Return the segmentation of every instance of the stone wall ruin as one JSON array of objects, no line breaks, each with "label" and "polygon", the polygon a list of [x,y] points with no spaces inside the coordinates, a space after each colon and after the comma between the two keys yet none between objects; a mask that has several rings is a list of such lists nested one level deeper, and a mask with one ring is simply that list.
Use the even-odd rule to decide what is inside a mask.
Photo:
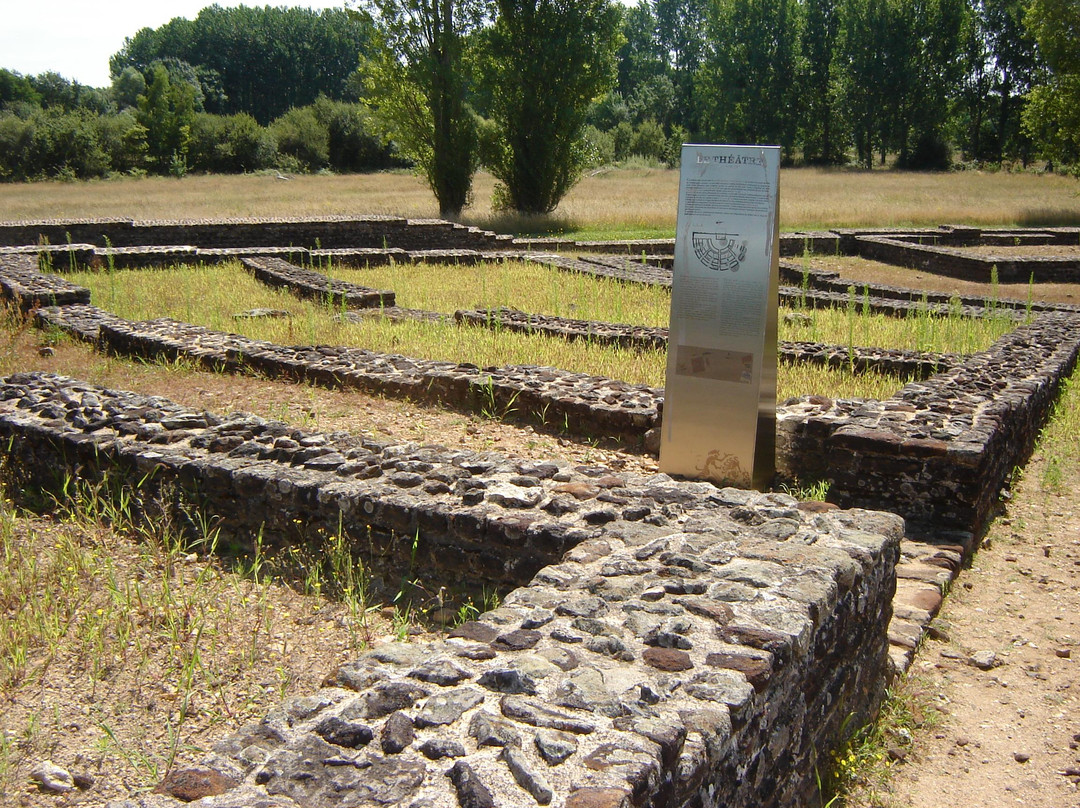
[{"label": "stone wall ruin", "polygon": [[[497,581],[514,589],[498,609],[430,644],[382,647],[339,669],[317,695],[291,701],[221,744],[204,763],[206,779],[229,786],[213,805],[294,805],[365,804],[379,794],[403,805],[811,805],[817,754],[837,744],[845,718],[872,715],[891,666],[903,668],[943,589],[984,526],[1009,471],[1025,459],[1061,382],[1076,362],[1075,312],[1066,306],[1048,310],[975,357],[952,357],[886,402],[845,402],[813,397],[785,403],[778,418],[779,443],[789,474],[833,473],[831,497],[847,510],[697,483],[421,447],[375,444],[340,435],[316,435],[248,416],[222,418],[142,397],[39,374],[22,374],[0,381],[0,432],[32,487],[56,486],[48,468],[148,477],[147,507],[202,505],[239,542],[261,529],[286,541],[311,541],[345,528],[375,544],[389,579],[414,562],[469,585]],[[333,349],[286,349],[165,320],[131,324],[90,306],[87,295],[36,269],[34,249],[0,254],[0,287],[40,319],[119,353],[192,356],[217,369],[266,368],[328,384],[384,389],[466,408],[480,384],[556,402],[597,429],[643,440],[662,418],[662,391],[539,368],[486,369]],[[125,245],[124,262],[157,261],[163,254],[260,255],[295,261],[327,258],[299,236],[287,244],[223,246],[209,222],[190,229],[165,223],[130,227],[132,240],[165,233],[192,251]],[[432,260],[413,243],[345,244],[322,236],[357,223],[320,221],[317,247],[363,263],[395,249],[394,260]],[[424,246],[464,261],[512,246],[456,226],[419,224],[442,240]],[[629,274],[640,282],[664,282],[664,265],[599,258],[583,260],[536,256],[575,272]],[[787,291],[824,306],[844,296],[824,274]],[[866,292],[884,310],[926,305],[882,287]],[[252,239],[289,231],[285,223],[228,226]],[[99,264],[117,249],[94,245],[90,222],[84,257]],[[165,795],[123,800],[122,805],[177,805]],[[851,239],[840,233],[813,235],[822,246]],[[886,508],[907,517],[908,537],[899,518],[859,507]],[[52,247],[56,264],[73,258]]]}]

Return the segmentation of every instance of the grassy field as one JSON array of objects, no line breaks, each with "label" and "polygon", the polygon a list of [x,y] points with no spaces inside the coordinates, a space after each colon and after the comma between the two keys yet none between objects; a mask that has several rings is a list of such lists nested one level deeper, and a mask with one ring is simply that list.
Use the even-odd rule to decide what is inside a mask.
[{"label": "grassy field", "polygon": [[[68,183],[55,181],[26,184],[0,184],[0,216],[6,220],[53,218],[114,217],[143,219],[212,217],[377,214],[429,217],[439,214],[432,194],[417,177],[407,172],[368,175],[298,176],[286,182],[273,175],[161,177]],[[1080,225],[1080,184],[1075,179],[1054,175],[966,172],[937,174],[802,168],[780,171],[781,227],[784,231],[847,227],[935,226],[948,223],[991,225]],[[481,172],[475,180],[475,205],[464,213],[463,221],[505,232],[546,232],[576,234],[583,238],[673,236],[675,227],[678,171],[642,168],[605,170],[583,178],[552,216],[528,221],[494,214],[490,206],[494,178]]]}]

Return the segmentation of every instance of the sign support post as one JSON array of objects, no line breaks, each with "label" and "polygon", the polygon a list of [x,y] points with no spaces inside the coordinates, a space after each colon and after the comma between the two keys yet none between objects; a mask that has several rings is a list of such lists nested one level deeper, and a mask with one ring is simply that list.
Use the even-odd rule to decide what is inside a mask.
[{"label": "sign support post", "polygon": [[775,471],[775,434],[778,279],[779,147],[704,145],[683,145],[660,456],[660,471],[735,486],[761,488],[768,486]]}]

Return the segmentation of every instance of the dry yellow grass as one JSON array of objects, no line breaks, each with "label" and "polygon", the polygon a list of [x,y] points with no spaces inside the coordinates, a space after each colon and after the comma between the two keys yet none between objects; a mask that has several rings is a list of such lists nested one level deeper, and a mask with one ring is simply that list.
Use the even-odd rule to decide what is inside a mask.
[{"label": "dry yellow grass", "polygon": [[[69,183],[0,184],[0,217],[11,220],[50,218],[123,217],[140,219],[251,216],[312,216],[338,214],[389,214],[428,218],[439,214],[435,200],[421,180],[410,173],[398,173],[334,176],[298,176],[285,182],[272,175],[162,177]],[[939,224],[1022,225],[1080,224],[1080,184],[1075,179],[1054,175],[967,172],[935,174],[800,168],[781,171],[781,228],[786,231],[846,226],[935,226]],[[464,221],[497,229],[543,228],[603,235],[672,235],[675,227],[678,171],[645,168],[602,171],[586,177],[572,190],[553,217],[532,223],[496,216],[489,206],[494,179],[484,172],[477,176],[474,189],[475,205],[466,211]]]}]

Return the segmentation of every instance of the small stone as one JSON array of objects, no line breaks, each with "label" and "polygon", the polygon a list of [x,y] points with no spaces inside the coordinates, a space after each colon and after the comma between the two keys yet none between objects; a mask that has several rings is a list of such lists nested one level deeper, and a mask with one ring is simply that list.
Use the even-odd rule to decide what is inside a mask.
[{"label": "small stone", "polygon": [[321,720],[314,730],[317,734],[329,743],[339,746],[350,748],[355,748],[368,745],[373,737],[373,732],[369,726],[345,720],[335,715]]},{"label": "small stone", "polygon": [[492,659],[496,657],[498,653],[489,645],[473,644],[458,648],[455,652],[457,656],[476,661],[482,661]]},{"label": "small stone", "polygon": [[889,759],[894,762],[901,763],[907,762],[906,761],[908,753],[906,749],[895,745],[890,745],[886,750]]},{"label": "small stone", "polygon": [[512,723],[498,716],[480,710],[475,714],[470,722],[468,730],[469,735],[477,741],[477,746],[493,746],[502,747],[519,741],[520,734]]},{"label": "small stone", "polygon": [[65,769],[55,764],[50,759],[41,763],[32,770],[30,775],[32,780],[37,783],[41,790],[62,793],[72,790],[74,786],[72,775]]},{"label": "small stone", "polygon": [[613,636],[601,636],[587,639],[584,646],[589,651],[626,662],[631,662],[635,658],[633,653],[622,640]]},{"label": "small stone", "polygon": [[554,766],[562,763],[577,751],[578,745],[573,735],[553,730],[538,729],[535,736],[534,742],[541,757],[549,766]]},{"label": "small stone", "polygon": [[936,586],[923,588],[908,594],[906,598],[908,604],[933,614],[937,612],[941,605],[942,601],[942,596],[940,591]]},{"label": "small stone", "polygon": [[1013,755],[1014,760],[1019,763],[1025,763],[1029,761],[1031,756],[1025,752],[1015,752]]},{"label": "small stone", "polygon": [[468,621],[460,625],[448,634],[449,638],[460,638],[476,642],[491,643],[498,635],[498,630],[494,627],[488,624],[475,621]]},{"label": "small stone", "polygon": [[365,708],[365,718],[378,718],[412,706],[416,701],[428,695],[428,690],[403,682],[392,682],[376,686],[364,696]]},{"label": "small stone", "polygon": [[711,619],[722,625],[729,623],[734,618],[734,613],[731,607],[725,603],[715,601],[708,599],[689,596],[675,598],[675,603],[683,606],[693,614]]},{"label": "small stone", "polygon": [[498,484],[493,486],[486,491],[486,499],[492,503],[506,508],[527,509],[534,507],[539,503],[542,497],[542,489],[526,488],[511,484]]},{"label": "small stone", "polygon": [[463,713],[481,703],[484,699],[484,694],[480,691],[473,687],[464,687],[439,693],[429,698],[415,720],[416,727],[425,727],[447,725],[457,720]]},{"label": "small stone", "polygon": [[542,679],[557,673],[560,669],[543,655],[536,653],[520,655],[512,662],[512,667],[532,679]]},{"label": "small stone", "polygon": [[496,808],[491,791],[480,781],[473,768],[463,761],[457,761],[447,773],[455,787],[461,808]]},{"label": "small stone", "polygon": [[269,308],[256,308],[234,314],[233,318],[238,320],[257,319],[274,319],[289,318],[293,315],[288,311]]},{"label": "small stone", "polygon": [[426,740],[416,748],[428,759],[435,760],[446,758],[459,758],[465,756],[465,749],[461,743],[452,739],[439,738]]},{"label": "small stone", "polygon": [[532,630],[540,628],[549,623],[554,617],[554,612],[548,609],[536,608],[530,612],[522,622],[521,628],[527,630]]},{"label": "small stone", "polygon": [[539,652],[542,657],[548,660],[559,669],[565,672],[575,669],[580,664],[576,655],[572,652],[566,649],[559,647],[544,648]]},{"label": "small stone", "polygon": [[486,671],[478,681],[480,685],[496,692],[512,694],[523,694],[534,695],[536,691],[535,681],[529,676],[518,670],[512,669],[501,669]]},{"label": "small stone", "polygon": [[1059,648],[1055,650],[1055,654],[1058,658],[1067,659],[1071,659],[1071,649],[1067,648]]},{"label": "small stone", "polygon": [[553,792],[542,776],[532,770],[522,752],[513,746],[504,746],[501,757],[506,764],[515,780],[521,788],[529,792],[539,805],[548,805],[553,797]]},{"label": "small stone", "polygon": [[154,790],[155,793],[166,794],[185,802],[191,802],[207,797],[220,795],[238,785],[236,781],[214,770],[197,768],[172,770]]},{"label": "small stone", "polygon": [[772,664],[770,659],[764,655],[759,657],[738,653],[715,652],[708,654],[705,661],[707,665],[739,671],[756,690],[761,691],[767,683],[772,673]]},{"label": "small stone", "polygon": [[472,675],[448,660],[433,660],[422,665],[409,673],[409,677],[422,681],[443,686],[452,686],[470,677]]},{"label": "small stone", "polygon": [[568,601],[560,604],[556,609],[556,613],[565,616],[579,618],[595,618],[607,611],[607,606],[601,598],[595,597],[587,597]]},{"label": "small stone", "polygon": [[989,650],[977,651],[969,657],[968,663],[982,670],[990,670],[1003,664],[1002,660],[997,656],[995,652]]},{"label": "small stone", "polygon": [[582,643],[584,639],[581,635],[575,634],[565,629],[557,628],[550,633],[550,638],[559,642],[571,644]]},{"label": "small stone", "polygon": [[672,648],[650,647],[645,650],[642,656],[643,660],[650,666],[662,671],[673,672],[688,670],[694,667],[689,655],[686,651]]},{"label": "small stone", "polygon": [[588,734],[594,732],[596,727],[593,723],[580,719],[576,716],[552,709],[544,705],[529,701],[513,695],[506,695],[500,701],[500,707],[504,716],[544,729],[552,729],[579,734]]},{"label": "small stone", "polygon": [[395,712],[385,722],[380,734],[380,746],[385,754],[397,754],[410,746],[415,738],[415,731],[413,721],[405,714],[401,712]]},{"label": "small stone", "polygon": [[645,644],[651,646],[665,648],[673,648],[685,650],[689,650],[693,647],[691,642],[688,638],[681,634],[673,631],[668,631],[658,627],[648,632],[643,639]]},{"label": "small stone", "polygon": [[593,618],[578,617],[571,620],[571,627],[594,636],[614,636],[622,634],[622,630],[615,626],[602,620]]},{"label": "small stone", "polygon": [[552,490],[558,493],[567,493],[579,500],[586,500],[596,497],[599,492],[599,488],[585,483],[576,482],[574,483],[567,483],[555,486]]},{"label": "small stone", "polygon": [[519,629],[498,636],[491,644],[498,650],[520,651],[529,649],[535,646],[543,636],[539,631],[527,629]]},{"label": "small stone", "polygon": [[629,793],[623,789],[594,787],[578,788],[568,796],[564,808],[627,808],[631,805]]},{"label": "small stone", "polygon": [[96,783],[94,776],[88,772],[73,772],[72,775],[74,785],[81,790],[86,790],[92,787]]}]

